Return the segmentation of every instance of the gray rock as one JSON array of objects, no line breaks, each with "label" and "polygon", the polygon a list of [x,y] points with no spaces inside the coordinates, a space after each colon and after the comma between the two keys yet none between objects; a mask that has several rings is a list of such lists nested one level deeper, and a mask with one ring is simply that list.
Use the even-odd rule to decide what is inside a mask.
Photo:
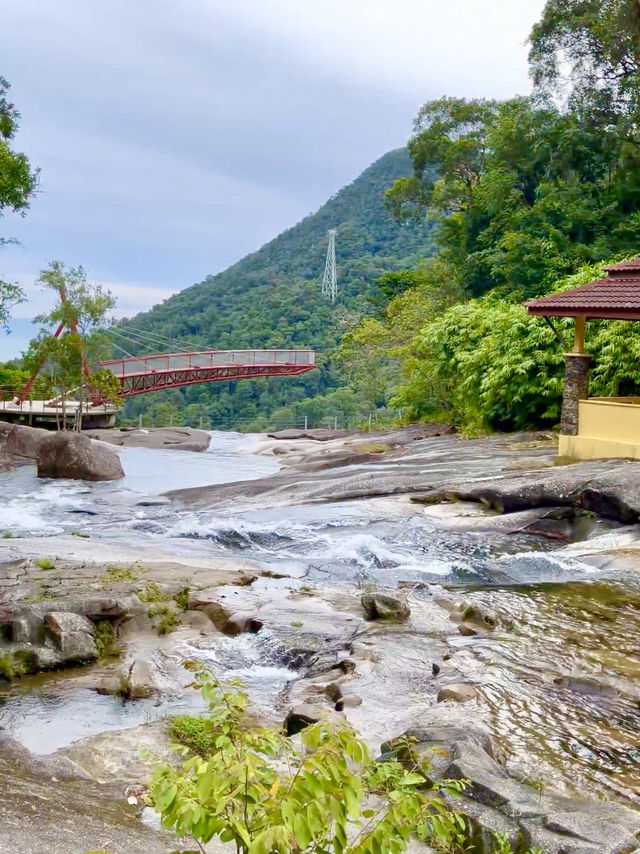
[{"label": "gray rock", "polygon": [[322,714],[322,706],[307,703],[303,703],[294,707],[287,715],[284,723],[286,733],[290,736],[296,734],[306,727],[319,721]]},{"label": "gray rock", "polygon": [[411,500],[421,503],[437,503],[448,500],[475,501],[502,512],[512,512],[545,507],[553,508],[566,507],[581,511],[590,511],[625,524],[636,522],[640,516],[640,462],[610,460],[605,462],[578,463],[531,473],[489,478],[481,483],[466,484],[460,481],[445,482],[421,494],[413,495]]},{"label": "gray rock", "polygon": [[21,644],[29,643],[32,636],[31,627],[29,621],[26,617],[17,617],[13,620],[12,627],[12,639],[14,643]]},{"label": "gray rock", "polygon": [[118,455],[108,449],[105,445],[92,442],[87,436],[79,433],[60,432],[51,434],[40,442],[37,460],[39,477],[82,479],[92,481],[108,481],[123,478],[124,474]]},{"label": "gray rock", "polygon": [[68,612],[50,612],[45,619],[45,624],[53,636],[63,662],[77,662],[97,659],[97,651],[94,636],[94,626],[85,616]]},{"label": "gray rock", "polygon": [[92,776],[79,765],[67,757],[59,755],[41,756],[34,754],[27,748],[16,740],[0,732],[0,747],[5,761],[9,760],[23,771],[37,777],[52,780],[63,780],[72,781],[93,780]]},{"label": "gray rock", "polygon": [[145,699],[151,697],[160,693],[158,683],[154,671],[149,662],[137,657],[120,676],[121,692],[130,699],[134,700],[139,699]]},{"label": "gray rock", "polygon": [[409,618],[411,612],[407,603],[398,597],[383,593],[377,592],[372,593],[364,593],[361,598],[361,603],[367,619],[372,620],[386,620],[403,621]]},{"label": "gray rock", "polygon": [[468,625],[482,630],[489,631],[493,631],[498,623],[498,618],[495,612],[480,603],[475,602],[466,606],[462,613],[462,622]]},{"label": "gray rock", "polygon": [[443,686],[438,693],[437,698],[437,703],[448,701],[463,703],[476,699],[478,695],[478,691],[473,685],[466,683],[455,683],[449,685]]},{"label": "gray rock", "polygon": [[0,422],[0,472],[12,471],[14,463],[14,426],[5,422]]},{"label": "gray rock", "polygon": [[37,428],[21,425],[15,425],[14,430],[14,453],[16,457],[37,461],[40,445],[45,439],[51,436],[51,432],[42,428]]},{"label": "gray rock", "polygon": [[363,704],[362,698],[355,694],[344,694],[336,702],[335,709],[340,712],[346,708],[356,708]]}]

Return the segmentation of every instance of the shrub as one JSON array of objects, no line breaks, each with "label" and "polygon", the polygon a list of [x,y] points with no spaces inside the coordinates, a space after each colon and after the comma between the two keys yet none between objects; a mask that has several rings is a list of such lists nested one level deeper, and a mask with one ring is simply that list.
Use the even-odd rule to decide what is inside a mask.
[{"label": "shrub", "polygon": [[429,785],[418,762],[408,770],[397,761],[375,762],[347,723],[322,721],[302,731],[302,751],[280,731],[251,727],[247,698],[237,682],[224,687],[209,673],[200,671],[196,679],[210,710],[206,723],[174,722],[174,734],[183,741],[177,748],[185,760],[179,769],[165,763],[156,769],[150,787],[151,802],[162,815],[163,826],[175,829],[180,836],[190,835],[204,845],[214,837],[233,843],[240,854],[288,854],[301,851],[316,854],[332,849],[335,854],[401,854],[413,835],[440,847],[464,841],[465,821],[439,796],[444,792],[453,795],[465,788],[462,780]]}]

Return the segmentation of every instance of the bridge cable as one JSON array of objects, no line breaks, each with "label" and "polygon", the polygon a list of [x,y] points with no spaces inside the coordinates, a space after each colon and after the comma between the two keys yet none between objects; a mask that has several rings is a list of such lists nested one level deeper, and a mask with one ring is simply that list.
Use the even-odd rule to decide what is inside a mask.
[{"label": "bridge cable", "polygon": [[[165,354],[156,354],[142,353],[134,356],[114,343],[115,344],[112,345],[131,358],[141,360],[148,358],[152,358],[155,356],[162,356]],[[133,336],[128,336],[113,329],[112,331],[121,338],[139,346],[144,346],[144,342],[137,341]],[[183,356],[177,355],[173,358],[184,360],[184,361],[188,360],[188,355],[186,352]]]},{"label": "bridge cable", "polygon": [[188,352],[192,352],[192,344],[188,345],[178,339],[172,339],[159,333],[134,329],[123,324],[120,328],[121,328],[129,332],[130,334],[139,336],[144,338],[145,337],[151,340],[155,339],[161,343],[165,342],[172,346],[177,346],[179,350],[184,350]]}]

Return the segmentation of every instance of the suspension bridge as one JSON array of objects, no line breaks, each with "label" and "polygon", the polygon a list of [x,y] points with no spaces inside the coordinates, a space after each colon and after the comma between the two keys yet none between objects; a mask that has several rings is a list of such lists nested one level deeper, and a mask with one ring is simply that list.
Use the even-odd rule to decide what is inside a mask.
[{"label": "suspension bridge", "polygon": [[[121,400],[146,393],[214,382],[297,376],[315,369],[315,351],[307,349],[275,349],[211,350],[195,351],[180,347],[180,342],[158,334],[120,326],[109,331],[121,342],[112,344],[115,350],[123,353],[122,357],[99,362],[96,368],[109,370],[119,382],[120,390],[118,396]],[[90,387],[90,377],[87,378],[88,391],[80,394],[78,388],[48,400],[34,400],[32,391],[42,363],[19,394],[8,400],[0,400],[0,419],[42,423],[59,421],[61,414],[72,421],[80,412],[87,427],[106,426],[113,424],[120,406],[110,402]],[[125,341],[143,349],[171,348],[171,352],[133,354],[122,346]]]}]

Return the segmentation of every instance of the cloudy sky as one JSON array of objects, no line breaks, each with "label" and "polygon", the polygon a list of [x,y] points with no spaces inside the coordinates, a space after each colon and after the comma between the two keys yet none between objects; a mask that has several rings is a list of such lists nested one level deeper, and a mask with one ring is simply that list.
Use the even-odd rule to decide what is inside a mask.
[{"label": "cloudy sky", "polygon": [[12,98],[23,115],[16,143],[41,170],[41,188],[25,218],[6,216],[0,224],[0,235],[17,237],[22,245],[1,249],[0,276],[26,285],[30,301],[17,308],[11,336],[0,333],[0,358],[17,355],[32,333],[28,320],[39,310],[42,296],[32,284],[41,268],[54,258],[85,266],[93,279],[107,284],[119,298],[119,313],[130,315],[229,265],[311,212],[386,151],[407,141],[413,117],[422,101],[443,95],[505,97],[528,91],[525,39],[544,4],[541,0],[172,0],[0,0],[0,74],[12,83]]}]

